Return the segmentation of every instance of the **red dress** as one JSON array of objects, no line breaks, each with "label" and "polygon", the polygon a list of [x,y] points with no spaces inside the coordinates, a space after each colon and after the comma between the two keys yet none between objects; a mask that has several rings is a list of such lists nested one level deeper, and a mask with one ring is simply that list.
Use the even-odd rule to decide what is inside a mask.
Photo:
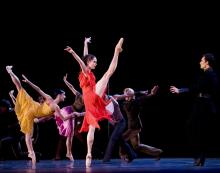
[{"label": "red dress", "polygon": [[87,73],[87,77],[81,72],[80,71],[79,78],[80,86],[82,90],[83,94],[83,98],[85,106],[85,111],[86,111],[80,132],[87,132],[89,129],[89,125],[92,125],[97,128],[100,128],[98,121],[105,119],[107,119],[111,120],[110,115],[110,111],[109,113],[106,109],[107,102],[102,98],[95,93],[96,79],[93,73],[91,71]]}]

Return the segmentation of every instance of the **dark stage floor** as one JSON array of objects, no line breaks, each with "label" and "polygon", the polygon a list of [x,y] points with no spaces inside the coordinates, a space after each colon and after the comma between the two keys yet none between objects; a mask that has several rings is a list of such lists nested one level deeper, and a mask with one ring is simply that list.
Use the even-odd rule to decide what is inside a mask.
[{"label": "dark stage floor", "polygon": [[103,164],[101,160],[93,160],[91,168],[85,168],[85,160],[76,160],[73,162],[66,160],[59,161],[47,160],[42,160],[36,164],[36,168],[32,168],[30,161],[19,160],[13,161],[0,161],[0,172],[21,172],[25,173],[46,172],[73,172],[77,173],[78,172],[99,173],[103,173],[107,172],[108,173],[112,172],[116,173],[123,172],[129,173],[134,172],[138,173],[139,172],[154,173],[161,172],[172,173],[177,172],[186,173],[191,172],[189,173],[196,172],[207,172],[220,173],[220,158],[213,158],[207,159],[206,163],[204,167],[192,167],[193,161],[191,158],[164,158],[159,161],[155,161],[154,159],[137,159],[130,163],[125,163],[118,159],[113,159],[109,164]]}]

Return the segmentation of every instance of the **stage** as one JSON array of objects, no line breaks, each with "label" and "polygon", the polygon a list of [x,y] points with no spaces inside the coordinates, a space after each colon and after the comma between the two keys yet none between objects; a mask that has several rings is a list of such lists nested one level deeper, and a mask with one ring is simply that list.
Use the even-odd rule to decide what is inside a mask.
[{"label": "stage", "polygon": [[49,172],[53,173],[62,172],[73,172],[78,173],[76,172],[84,173],[82,172],[95,173],[103,173],[107,172],[108,173],[112,172],[116,173],[123,172],[129,173],[134,172],[138,173],[139,172],[155,173],[160,172],[165,173],[163,172],[170,173],[179,172],[183,173],[188,172],[192,173],[193,172],[207,172],[220,173],[220,158],[208,158],[204,167],[196,167],[192,166],[194,161],[190,158],[163,158],[158,161],[149,158],[145,159],[136,159],[130,163],[123,162],[119,159],[115,159],[111,160],[111,163],[104,163],[100,160],[93,160],[91,168],[85,168],[85,160],[76,160],[72,162],[68,160],[62,160],[58,161],[50,160],[42,160],[37,163],[35,167],[32,166],[30,161],[22,160],[4,161],[0,161],[0,172],[16,172],[31,173],[40,172],[44,173]]}]

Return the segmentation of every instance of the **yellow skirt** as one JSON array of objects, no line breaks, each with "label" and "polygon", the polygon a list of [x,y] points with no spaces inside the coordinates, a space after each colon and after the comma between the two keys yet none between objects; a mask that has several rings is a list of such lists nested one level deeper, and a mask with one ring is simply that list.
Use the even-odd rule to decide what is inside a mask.
[{"label": "yellow skirt", "polygon": [[[17,116],[20,126],[22,132],[26,134],[26,133],[30,134],[33,132],[34,118],[37,117],[46,116],[50,116],[52,112],[49,106],[45,106],[46,104],[41,105],[41,104],[33,100],[33,98],[29,96],[27,92],[22,88],[19,91],[16,98],[15,108],[15,112]],[[47,110],[45,114],[42,113],[42,107],[47,108]],[[40,115],[41,114],[43,115]]]}]

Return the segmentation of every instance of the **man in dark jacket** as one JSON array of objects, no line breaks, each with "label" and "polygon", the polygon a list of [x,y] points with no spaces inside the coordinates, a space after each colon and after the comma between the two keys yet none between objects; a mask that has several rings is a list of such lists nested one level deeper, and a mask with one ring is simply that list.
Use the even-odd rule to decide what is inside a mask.
[{"label": "man in dark jacket", "polygon": [[[136,92],[136,94],[132,88],[125,88],[124,90],[124,94],[122,95],[118,95],[118,99],[120,99],[124,98],[125,100],[123,103],[123,110],[124,110],[127,117],[128,128],[123,134],[123,139],[126,141],[130,141],[135,151],[141,152],[149,155],[154,156],[158,159],[160,158],[160,154],[164,151],[155,147],[149,146],[150,145],[141,144],[140,140],[140,136],[139,134],[141,131],[142,127],[142,123],[139,115],[140,115],[142,108],[142,107],[146,100],[155,95],[159,87],[158,86],[154,86],[151,91],[150,93],[146,92],[142,92],[142,95],[138,97],[134,96],[140,92]],[[121,157],[126,157],[126,153],[122,149],[120,152]]]},{"label": "man in dark jacket", "polygon": [[219,80],[216,73],[213,69],[214,61],[215,60],[213,54],[208,53],[203,55],[200,61],[200,67],[202,71],[201,75],[199,77],[195,83],[191,88],[178,88],[174,86],[170,86],[170,91],[177,94],[190,91],[195,97],[193,108],[192,112],[187,124],[188,136],[193,147],[194,156],[195,160],[194,165],[197,166],[203,166],[205,162],[206,153],[208,141],[209,131],[208,127],[210,127],[211,120],[213,116],[217,112],[216,97],[218,92],[219,86]]}]

